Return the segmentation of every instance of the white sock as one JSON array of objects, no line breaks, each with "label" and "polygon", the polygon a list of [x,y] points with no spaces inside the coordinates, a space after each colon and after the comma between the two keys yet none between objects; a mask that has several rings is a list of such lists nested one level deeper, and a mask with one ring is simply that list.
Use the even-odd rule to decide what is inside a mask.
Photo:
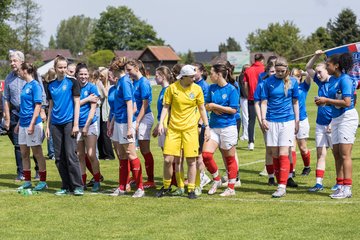
[{"label": "white sock", "polygon": [[323,178],[317,177],[316,178],[316,184],[324,185],[323,184]]}]

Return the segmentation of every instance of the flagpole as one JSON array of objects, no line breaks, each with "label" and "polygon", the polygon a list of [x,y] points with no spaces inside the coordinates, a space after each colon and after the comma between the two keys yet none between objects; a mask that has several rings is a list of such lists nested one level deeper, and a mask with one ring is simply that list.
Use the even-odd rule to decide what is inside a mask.
[{"label": "flagpole", "polygon": [[[340,46],[328,49],[324,51],[323,52],[325,53],[330,51],[335,50],[339,48],[345,47],[355,44],[360,44],[360,42],[356,42],[356,43],[345,44],[345,45]],[[293,62],[306,58],[314,56],[316,54],[312,53],[314,54],[310,54],[299,58],[297,58],[290,61]]]}]

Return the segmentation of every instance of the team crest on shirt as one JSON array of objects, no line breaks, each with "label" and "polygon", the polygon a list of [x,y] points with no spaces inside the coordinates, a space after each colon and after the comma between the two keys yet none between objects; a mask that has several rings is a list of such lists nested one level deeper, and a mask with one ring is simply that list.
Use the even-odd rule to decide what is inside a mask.
[{"label": "team crest on shirt", "polygon": [[88,90],[84,91],[84,96],[88,96],[88,91],[86,91]]},{"label": "team crest on shirt", "polygon": [[222,96],[222,100],[223,98],[224,100],[227,98],[227,94],[223,94]]},{"label": "team crest on shirt", "polygon": [[194,93],[190,93],[189,95],[190,99],[194,99],[195,97]]},{"label": "team crest on shirt", "polygon": [[31,90],[30,88],[27,88],[25,91],[26,94],[29,94]]},{"label": "team crest on shirt", "polygon": [[63,85],[62,88],[63,92],[64,91],[67,89],[67,85]]}]

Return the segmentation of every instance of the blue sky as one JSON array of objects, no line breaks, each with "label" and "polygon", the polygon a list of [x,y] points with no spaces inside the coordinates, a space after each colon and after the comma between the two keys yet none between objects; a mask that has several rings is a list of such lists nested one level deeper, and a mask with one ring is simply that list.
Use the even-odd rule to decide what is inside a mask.
[{"label": "blue sky", "polygon": [[308,36],[320,26],[325,26],[329,19],[334,19],[343,8],[351,8],[356,14],[360,13],[360,0],[304,0],[300,1],[282,0],[269,1],[265,0],[250,1],[230,0],[215,1],[211,0],[142,0],[56,0],[35,0],[42,8],[42,22],[41,26],[44,32],[41,41],[43,45],[47,46],[51,35],[55,35],[57,27],[61,20],[66,19],[74,15],[83,15],[98,19],[102,11],[106,10],[107,5],[118,6],[125,5],[131,8],[137,16],[151,24],[157,32],[159,37],[165,40],[166,44],[170,44],[177,52],[185,52],[189,49],[193,51],[216,51],[220,42],[224,42],[230,36],[234,37],[244,49],[247,35],[259,28],[266,28],[269,23],[274,22],[292,21],[300,28],[302,36]]}]

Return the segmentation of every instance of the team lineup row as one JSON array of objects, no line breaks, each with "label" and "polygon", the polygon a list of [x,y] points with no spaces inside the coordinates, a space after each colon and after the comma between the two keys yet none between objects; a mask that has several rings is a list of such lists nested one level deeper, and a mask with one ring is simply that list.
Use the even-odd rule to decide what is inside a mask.
[{"label": "team lineup row", "polygon": [[[183,161],[188,165],[187,180],[188,198],[194,199],[201,194],[203,186],[211,180],[205,175],[206,169],[214,179],[207,194],[215,194],[222,181],[213,155],[218,147],[223,158],[227,174],[227,188],[219,195],[225,197],[235,195],[234,187],[238,181],[238,161],[236,149],[241,111],[240,107],[241,89],[245,89],[248,98],[249,122],[249,147],[253,142],[253,133],[250,128],[256,119],[249,114],[256,115],[264,135],[266,146],[266,168],[269,178],[269,185],[275,185],[275,178],[279,187],[271,196],[277,198],[286,196],[286,186],[297,185],[292,179],[293,167],[296,161],[295,144],[299,145],[305,166],[304,171],[309,171],[310,153],[306,146],[309,130],[305,101],[312,80],[320,87],[315,102],[318,106],[316,125],[316,144],[318,155],[316,170],[316,185],[308,191],[321,191],[325,165],[326,149],[332,147],[336,165],[337,183],[330,197],[338,199],[351,197],[352,174],[351,151],[358,123],[358,115],[354,107],[354,95],[357,83],[346,74],[352,66],[351,56],[344,54],[331,56],[327,61],[314,66],[322,53],[319,49],[307,65],[307,74],[291,74],[284,58],[270,58],[265,68],[262,54],[255,54],[255,63],[243,72],[243,85],[233,78],[233,66],[227,61],[214,64],[209,73],[212,84],[206,82],[206,71],[203,64],[177,65],[171,70],[163,65],[156,69],[155,79],[162,89],[158,98],[158,123],[153,130],[154,118],[151,110],[152,92],[141,61],[115,57],[108,69],[109,80],[114,85],[108,89],[107,100],[110,109],[107,124],[107,135],[111,138],[119,163],[119,187],[109,195],[116,196],[124,195],[133,181],[137,187],[133,197],[144,197],[144,188],[156,187],[154,180],[154,162],[150,147],[151,135],[158,137],[158,143],[164,154],[163,185],[155,196],[160,197],[168,195],[182,196],[185,192]],[[86,184],[86,166],[93,176],[92,192],[100,191],[101,173],[96,151],[99,132],[97,109],[100,103],[98,86],[90,82],[90,71],[84,63],[77,64],[74,77],[67,75],[68,61],[60,55],[55,59],[54,70],[57,78],[43,86],[37,81],[36,70],[33,65],[25,62],[22,52],[10,52],[11,66],[13,70],[5,80],[5,126],[17,134],[22,159],[25,182],[18,190],[31,188],[30,147],[38,162],[40,181],[34,189],[39,191],[46,188],[46,165],[41,146],[43,139],[42,106],[46,95],[48,103],[48,109],[45,136],[53,139],[56,163],[63,185],[56,195],[74,194],[83,195]],[[142,167],[136,151],[136,139],[144,159],[148,181],[143,183]],[[15,92],[11,86],[21,84],[17,108],[14,99]],[[172,191],[171,185],[176,185],[176,190]]]}]

